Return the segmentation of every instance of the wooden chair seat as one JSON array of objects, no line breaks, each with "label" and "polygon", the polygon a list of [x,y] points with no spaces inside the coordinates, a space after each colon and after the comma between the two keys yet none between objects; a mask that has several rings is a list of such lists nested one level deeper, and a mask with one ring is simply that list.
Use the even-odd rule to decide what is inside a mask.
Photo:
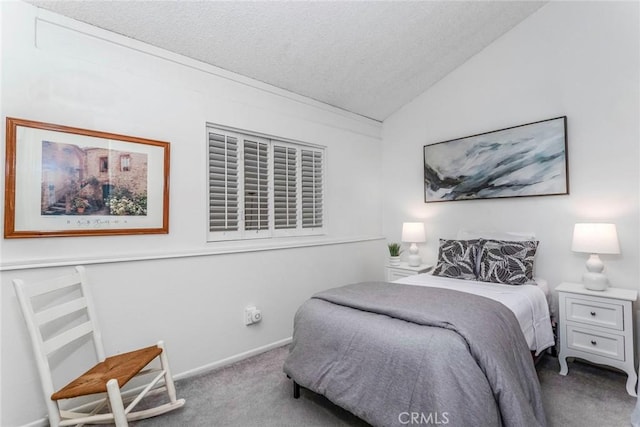
[{"label": "wooden chair seat", "polygon": [[107,382],[111,379],[117,379],[119,387],[123,387],[129,380],[135,376],[147,365],[161,353],[162,349],[156,346],[151,346],[145,348],[126,353],[108,357],[55,393],[52,394],[51,399],[54,400],[66,399],[98,393],[107,393]]}]

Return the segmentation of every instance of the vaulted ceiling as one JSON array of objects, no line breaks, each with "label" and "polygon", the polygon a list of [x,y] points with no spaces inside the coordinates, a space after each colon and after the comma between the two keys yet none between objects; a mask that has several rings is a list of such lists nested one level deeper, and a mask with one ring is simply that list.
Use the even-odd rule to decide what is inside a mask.
[{"label": "vaulted ceiling", "polygon": [[109,1],[93,0],[75,1],[27,0],[32,4],[95,26],[288,90],[375,120],[382,121],[512,28],[543,5],[543,1],[233,1]]}]

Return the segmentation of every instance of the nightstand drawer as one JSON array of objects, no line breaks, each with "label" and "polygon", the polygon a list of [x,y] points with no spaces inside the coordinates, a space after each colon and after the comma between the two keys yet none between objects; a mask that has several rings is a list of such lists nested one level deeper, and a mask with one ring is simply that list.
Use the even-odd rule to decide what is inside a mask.
[{"label": "nightstand drawer", "polygon": [[577,328],[568,324],[567,329],[568,347],[572,349],[581,351],[623,361],[625,360],[624,349],[624,337],[618,335],[602,333],[595,331]]},{"label": "nightstand drawer", "polygon": [[604,327],[621,331],[624,330],[623,313],[623,305],[612,304],[596,301],[567,297],[566,300],[566,320],[597,326]]},{"label": "nightstand drawer", "polygon": [[390,268],[388,271],[388,276],[387,280],[391,282],[401,278],[410,276],[416,274],[412,272],[408,272],[403,270]]},{"label": "nightstand drawer", "polygon": [[409,266],[407,262],[402,262],[398,265],[386,265],[386,281],[391,282],[406,277],[415,275],[425,273],[431,268],[431,265],[426,264],[422,264],[419,266]]}]

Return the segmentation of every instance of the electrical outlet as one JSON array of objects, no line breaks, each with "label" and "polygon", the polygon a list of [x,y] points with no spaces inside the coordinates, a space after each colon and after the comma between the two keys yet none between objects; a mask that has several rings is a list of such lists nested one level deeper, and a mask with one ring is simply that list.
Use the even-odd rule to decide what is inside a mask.
[{"label": "electrical outlet", "polygon": [[261,311],[254,306],[249,306],[245,308],[245,316],[244,314],[245,325],[250,325],[261,321],[262,320],[262,316]]}]

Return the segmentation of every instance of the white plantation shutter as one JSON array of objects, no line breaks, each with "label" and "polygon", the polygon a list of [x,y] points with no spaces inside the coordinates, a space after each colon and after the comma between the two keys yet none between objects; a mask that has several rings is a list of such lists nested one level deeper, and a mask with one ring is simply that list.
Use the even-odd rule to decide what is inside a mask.
[{"label": "white plantation shutter", "polygon": [[238,231],[238,146],[237,139],[229,136],[210,132],[209,137],[209,228],[211,232],[230,231]]},{"label": "white plantation shutter", "polygon": [[209,241],[316,235],[324,233],[324,182],[324,148],[289,140],[273,139],[228,129],[208,126],[209,188]]},{"label": "white plantation shutter", "polygon": [[301,160],[302,164],[301,171],[302,193],[302,228],[315,228],[323,226],[323,158],[321,151],[303,149],[301,152]]},{"label": "white plantation shutter", "polygon": [[295,229],[297,226],[297,191],[298,187],[297,180],[297,149],[290,147],[278,145],[274,145],[273,166],[273,177],[274,185],[273,189],[274,207],[274,229]]},{"label": "white plantation shutter", "polygon": [[245,230],[264,230],[268,229],[269,221],[268,186],[269,182],[268,169],[268,144],[250,140],[245,140],[244,145],[244,208]]}]

